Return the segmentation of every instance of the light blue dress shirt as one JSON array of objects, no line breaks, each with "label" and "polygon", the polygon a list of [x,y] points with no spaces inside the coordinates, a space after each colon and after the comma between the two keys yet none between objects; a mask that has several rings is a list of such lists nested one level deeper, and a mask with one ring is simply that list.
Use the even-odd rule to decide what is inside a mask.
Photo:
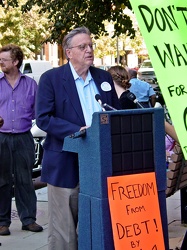
[{"label": "light blue dress shirt", "polygon": [[90,71],[88,71],[88,74],[85,80],[85,81],[78,75],[73,67],[73,66],[70,62],[70,67],[74,78],[80,101],[84,116],[85,120],[87,126],[90,126],[92,122],[92,116],[94,112],[97,112],[102,111],[101,107],[97,101],[96,102],[95,95],[98,94],[99,94],[99,92],[93,79],[91,75]]},{"label": "light blue dress shirt", "polygon": [[144,81],[142,81],[136,78],[132,78],[130,81],[131,85],[130,90],[129,88],[130,92],[134,93],[136,97],[139,102],[149,102],[149,97],[150,97],[155,94],[155,92],[150,84]]}]

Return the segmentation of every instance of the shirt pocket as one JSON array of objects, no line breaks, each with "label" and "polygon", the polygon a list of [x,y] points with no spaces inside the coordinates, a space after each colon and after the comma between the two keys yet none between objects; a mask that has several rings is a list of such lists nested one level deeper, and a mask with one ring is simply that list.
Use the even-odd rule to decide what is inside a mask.
[{"label": "shirt pocket", "polygon": [[22,99],[18,105],[17,109],[20,111],[17,111],[21,114],[27,113],[31,113],[33,112],[35,99],[33,95],[28,95],[27,97]]}]

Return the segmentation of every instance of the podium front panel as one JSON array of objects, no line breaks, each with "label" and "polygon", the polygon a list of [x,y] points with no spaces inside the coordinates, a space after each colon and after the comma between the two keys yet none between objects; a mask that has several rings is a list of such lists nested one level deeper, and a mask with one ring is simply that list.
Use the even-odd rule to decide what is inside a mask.
[{"label": "podium front panel", "polygon": [[135,114],[137,115],[115,116],[111,116],[111,129],[112,151],[112,175],[115,176],[140,173],[153,172],[155,171],[154,161],[153,136],[153,123],[152,114]]}]

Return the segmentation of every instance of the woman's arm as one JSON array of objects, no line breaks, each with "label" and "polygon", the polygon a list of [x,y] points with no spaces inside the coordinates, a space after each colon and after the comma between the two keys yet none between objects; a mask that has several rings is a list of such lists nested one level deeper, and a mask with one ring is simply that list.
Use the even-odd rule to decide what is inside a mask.
[{"label": "woman's arm", "polygon": [[179,141],[175,130],[173,125],[172,125],[165,121],[165,129],[166,133],[170,136],[178,143],[179,143]]}]

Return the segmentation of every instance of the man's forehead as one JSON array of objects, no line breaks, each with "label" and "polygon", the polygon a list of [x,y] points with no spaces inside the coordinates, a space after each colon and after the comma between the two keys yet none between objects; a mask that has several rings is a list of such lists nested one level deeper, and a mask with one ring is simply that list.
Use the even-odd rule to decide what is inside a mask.
[{"label": "man's forehead", "polygon": [[89,35],[84,33],[82,33],[75,35],[72,39],[72,41],[79,41],[83,43],[83,41],[91,41],[91,37]]},{"label": "man's forehead", "polygon": [[10,49],[9,51],[0,51],[0,53],[9,54],[10,53]]},{"label": "man's forehead", "polygon": [[10,51],[0,51],[1,56],[9,56],[10,55]]}]

